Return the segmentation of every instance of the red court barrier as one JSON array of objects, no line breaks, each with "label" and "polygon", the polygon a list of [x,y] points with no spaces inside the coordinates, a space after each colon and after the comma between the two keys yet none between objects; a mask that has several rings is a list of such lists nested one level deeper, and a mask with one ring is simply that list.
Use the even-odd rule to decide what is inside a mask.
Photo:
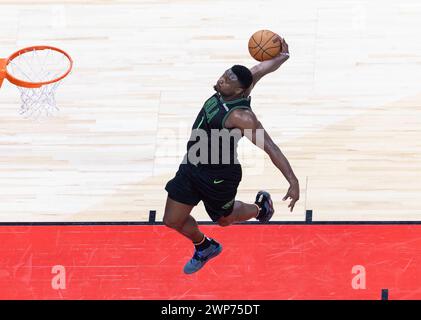
[{"label": "red court barrier", "polygon": [[182,271],[184,264],[192,257],[193,245],[174,231],[160,225],[135,225],[93,226],[84,225],[80,226],[0,226],[0,299],[224,299],[380,299],[382,289],[388,289],[389,299],[421,299],[421,225],[236,225],[224,228],[215,225],[201,226],[202,231],[223,244],[223,252],[196,274],[186,276]]}]

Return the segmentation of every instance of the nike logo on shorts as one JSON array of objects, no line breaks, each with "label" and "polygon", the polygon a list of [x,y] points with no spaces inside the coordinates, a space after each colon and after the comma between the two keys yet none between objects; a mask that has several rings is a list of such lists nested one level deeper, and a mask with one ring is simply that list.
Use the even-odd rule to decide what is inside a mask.
[{"label": "nike logo on shorts", "polygon": [[216,184],[222,183],[224,180],[214,180],[213,183]]}]

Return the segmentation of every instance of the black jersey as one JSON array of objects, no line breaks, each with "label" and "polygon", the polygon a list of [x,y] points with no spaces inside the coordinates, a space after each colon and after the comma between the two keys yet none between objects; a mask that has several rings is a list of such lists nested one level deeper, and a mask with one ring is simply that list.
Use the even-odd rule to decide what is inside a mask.
[{"label": "black jersey", "polygon": [[241,130],[233,128],[229,129],[225,127],[225,121],[233,110],[240,109],[251,109],[250,103],[251,97],[237,99],[230,101],[224,101],[218,92],[205,101],[192,127],[192,133],[189,141],[187,144],[187,156],[186,162],[196,165],[227,166],[238,164],[237,153],[237,145],[242,136]]}]

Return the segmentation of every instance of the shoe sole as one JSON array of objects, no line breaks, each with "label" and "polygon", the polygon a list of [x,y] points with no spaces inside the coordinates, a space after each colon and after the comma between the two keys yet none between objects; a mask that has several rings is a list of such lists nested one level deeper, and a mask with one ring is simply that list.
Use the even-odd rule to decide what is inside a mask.
[{"label": "shoe sole", "polygon": [[211,255],[207,258],[207,260],[203,263],[201,267],[196,270],[191,272],[186,272],[184,269],[184,273],[187,274],[192,274],[202,269],[205,265],[208,262],[213,258],[219,255],[222,251],[222,245],[219,245],[218,249]]},{"label": "shoe sole", "polygon": [[267,197],[268,199],[267,201],[269,202],[271,213],[265,220],[258,220],[262,223],[264,223],[269,222],[273,215],[275,211],[273,206],[273,202],[271,198],[271,195],[267,192],[263,190],[259,191],[259,193],[260,193]]}]

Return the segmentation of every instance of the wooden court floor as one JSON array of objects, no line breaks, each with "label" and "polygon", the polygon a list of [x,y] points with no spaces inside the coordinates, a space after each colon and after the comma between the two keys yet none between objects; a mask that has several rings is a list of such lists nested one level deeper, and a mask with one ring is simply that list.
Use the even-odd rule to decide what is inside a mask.
[{"label": "wooden court floor", "polygon": [[[251,94],[253,110],[289,160],[300,182],[301,198],[292,214],[282,200],[288,187],[284,178],[271,164],[269,158],[247,141],[241,141],[239,153],[244,169],[237,199],[252,201],[258,189],[266,189],[273,194],[276,210],[274,220],[304,220],[306,210],[314,210],[314,220],[421,220],[421,80],[421,43],[418,39],[421,26],[421,5],[418,0],[388,1],[303,0],[280,2],[275,0],[245,1],[182,1],[46,1],[0,1],[0,56],[5,57],[21,47],[38,44],[47,44],[63,48],[71,54],[75,62],[74,71],[58,88],[57,97],[60,115],[39,123],[24,119],[18,114],[19,100],[18,90],[8,83],[3,84],[0,95],[0,221],[147,221],[149,210],[155,210],[161,219],[166,196],[164,185],[173,175],[184,153],[191,125],[204,100],[213,93],[212,86],[224,70],[237,63],[251,67],[255,63],[246,51],[249,35],[260,29],[271,29],[286,38],[292,57],[275,73],[262,80]],[[192,213],[199,220],[209,220],[201,204]]]}]

